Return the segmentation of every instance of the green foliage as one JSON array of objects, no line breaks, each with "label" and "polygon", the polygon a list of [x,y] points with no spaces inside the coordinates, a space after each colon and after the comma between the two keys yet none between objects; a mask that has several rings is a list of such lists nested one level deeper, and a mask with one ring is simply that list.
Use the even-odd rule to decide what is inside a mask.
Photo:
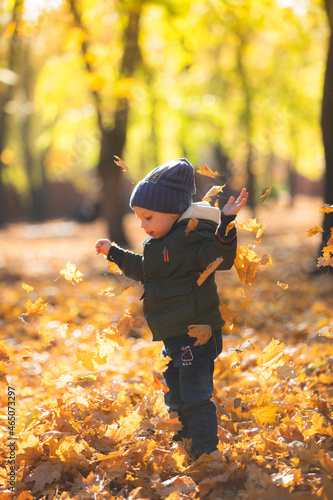
[{"label": "green foliage", "polygon": [[[195,165],[200,163],[207,147],[220,144],[239,170],[243,170],[247,146],[252,143],[258,160],[254,166],[257,175],[264,175],[268,157],[276,156],[290,162],[302,173],[315,179],[320,178],[322,150],[319,126],[322,84],[326,53],[327,23],[324,10],[319,0],[287,7],[290,3],[280,0],[201,0],[197,2],[168,0],[138,2],[128,1],[76,0],[75,5],[81,20],[81,27],[77,23],[68,0],[64,0],[57,10],[44,9],[31,29],[28,21],[22,21],[18,34],[31,49],[31,73],[35,82],[33,123],[34,133],[33,152],[39,158],[44,157],[49,176],[76,177],[81,169],[94,169],[99,159],[98,118],[106,129],[113,127],[116,107],[120,99],[126,99],[130,105],[125,159],[136,179],[156,164],[176,156],[187,155]],[[122,72],[123,35],[131,9],[141,9],[139,45],[142,59],[134,78],[127,78]],[[4,63],[8,55],[10,36],[10,15],[3,15],[1,28]],[[12,127],[10,142],[12,149],[19,151],[19,140]],[[14,7],[8,1],[2,10],[9,14]],[[19,99],[20,83],[15,93],[15,100]]]}]

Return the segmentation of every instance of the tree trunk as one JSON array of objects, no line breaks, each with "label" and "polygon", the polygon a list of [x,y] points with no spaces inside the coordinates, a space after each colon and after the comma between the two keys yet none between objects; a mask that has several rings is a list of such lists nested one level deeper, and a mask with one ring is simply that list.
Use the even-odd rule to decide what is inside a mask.
[{"label": "tree trunk", "polygon": [[[332,0],[326,0],[325,2],[326,10],[329,18],[331,33],[330,31],[330,36],[327,59],[322,102],[322,115],[321,122],[326,165],[325,174],[324,191],[323,195],[325,204],[333,205],[333,30],[333,4]],[[331,229],[333,226],[333,213],[324,214],[323,227],[324,231],[322,235],[322,240],[320,252],[325,245],[326,246],[331,234]]]},{"label": "tree trunk", "polygon": [[[3,226],[6,221],[5,206],[5,194],[2,176],[2,171],[5,166],[1,158],[1,154],[5,147],[6,143],[8,116],[6,110],[6,106],[13,98],[15,86],[12,84],[8,84],[3,96],[0,95],[0,226]],[[16,0],[14,5],[11,23],[15,23],[15,28],[9,43],[7,68],[12,71],[15,71],[16,67],[16,60],[19,49],[20,40],[17,34],[17,27],[21,18],[23,7],[23,0]]]},{"label": "tree trunk", "polygon": [[[125,192],[128,181],[123,175],[121,168],[114,163],[114,156],[122,157],[126,141],[129,107],[128,98],[118,98],[113,119],[114,125],[112,129],[108,130],[104,128],[100,98],[97,92],[93,91],[101,136],[101,144],[98,170],[102,183],[101,215],[106,219],[109,233],[109,237],[122,246],[128,243],[122,227],[122,219],[128,208],[128,193]],[[138,41],[142,3],[136,3],[129,6],[128,24],[124,34],[123,43],[124,49],[120,71],[121,78],[131,78],[141,60],[141,54]],[[84,30],[80,14],[76,5],[76,0],[69,0],[69,4],[76,23],[80,28]],[[82,43],[82,51],[84,56],[88,49],[86,42]],[[92,72],[90,65],[86,62],[87,71]]]}]

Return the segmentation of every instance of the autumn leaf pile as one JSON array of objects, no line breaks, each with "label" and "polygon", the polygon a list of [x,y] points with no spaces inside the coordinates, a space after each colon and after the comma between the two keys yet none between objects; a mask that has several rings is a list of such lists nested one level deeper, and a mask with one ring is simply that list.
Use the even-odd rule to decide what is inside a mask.
[{"label": "autumn leaf pile", "polygon": [[[333,275],[309,276],[309,271],[319,262],[314,258],[320,235],[314,228],[320,226],[321,216],[315,203],[306,199],[292,210],[274,206],[268,199],[255,221],[245,209],[238,224],[239,248],[235,269],[217,274],[222,313],[226,321],[224,329],[224,350],[216,362],[214,400],[218,409],[219,435],[223,461],[221,465],[205,455],[195,462],[187,454],[187,443],[170,444],[172,435],[179,427],[176,416],[167,414],[163,399],[165,386],[162,374],[165,361],[160,354],[162,345],[151,341],[151,335],[142,315],[141,289],[122,276],[108,273],[106,261],[94,255],[94,241],[103,235],[100,222],[83,226],[75,225],[71,236],[27,235],[27,227],[15,226],[1,232],[0,332],[1,411],[2,423],[0,481],[3,498],[35,499],[169,499],[230,498],[244,500],[330,498],[333,475]],[[17,481],[14,497],[7,489],[7,384],[16,389]],[[331,258],[330,247],[322,258]]]}]

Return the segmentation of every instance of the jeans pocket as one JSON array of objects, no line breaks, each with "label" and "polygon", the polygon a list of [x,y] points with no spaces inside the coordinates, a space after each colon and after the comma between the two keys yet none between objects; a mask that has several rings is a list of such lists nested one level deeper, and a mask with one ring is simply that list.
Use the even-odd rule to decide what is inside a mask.
[{"label": "jeans pocket", "polygon": [[214,358],[217,358],[221,353],[223,349],[223,338],[221,329],[219,329],[212,332],[212,334],[213,346],[212,346]]}]

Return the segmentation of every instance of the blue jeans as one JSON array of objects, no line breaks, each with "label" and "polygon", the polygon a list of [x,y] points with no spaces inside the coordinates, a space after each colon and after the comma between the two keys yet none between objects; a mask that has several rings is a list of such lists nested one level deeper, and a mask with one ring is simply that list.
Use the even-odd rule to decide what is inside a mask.
[{"label": "blue jeans", "polygon": [[179,434],[183,437],[188,437],[192,439],[192,452],[198,455],[205,453],[209,454],[217,449],[218,440],[217,431],[217,421],[216,406],[212,400],[213,390],[214,359],[222,352],[223,343],[221,329],[213,332],[207,343],[203,345],[195,346],[196,338],[185,335],[164,340],[163,355],[171,357],[166,370],[163,374],[169,390],[165,395],[165,401],[169,412],[176,411],[183,428]]}]

